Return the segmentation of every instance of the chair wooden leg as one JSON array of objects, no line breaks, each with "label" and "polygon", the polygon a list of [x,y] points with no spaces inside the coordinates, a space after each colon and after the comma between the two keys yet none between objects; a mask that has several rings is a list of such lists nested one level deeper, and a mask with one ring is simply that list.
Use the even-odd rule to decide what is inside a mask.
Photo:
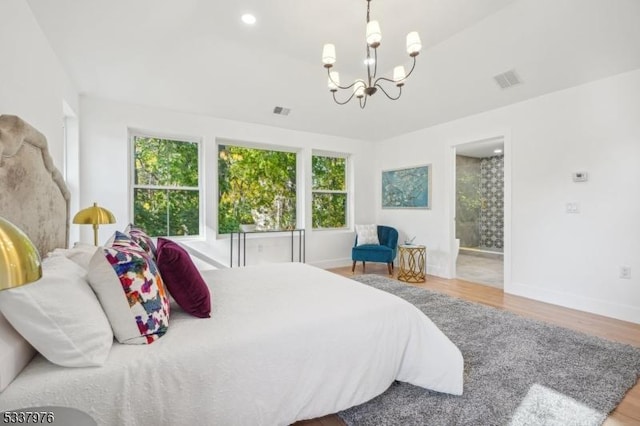
[{"label": "chair wooden leg", "polygon": [[388,263],[387,266],[388,264],[388,271],[390,276],[393,275],[392,268],[392,263]]},{"label": "chair wooden leg", "polygon": [[355,271],[355,269],[357,261],[353,261],[352,269],[352,273],[356,272]]},{"label": "chair wooden leg", "polygon": [[363,269],[363,273],[365,273],[365,261],[362,261]]}]

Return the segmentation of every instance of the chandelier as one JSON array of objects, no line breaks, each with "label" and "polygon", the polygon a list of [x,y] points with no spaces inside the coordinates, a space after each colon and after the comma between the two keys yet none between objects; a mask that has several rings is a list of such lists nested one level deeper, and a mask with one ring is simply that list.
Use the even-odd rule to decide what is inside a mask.
[{"label": "chandelier", "polygon": [[[416,58],[422,47],[418,32],[410,32],[406,38],[406,49],[413,62],[409,73],[405,73],[404,65],[396,66],[393,71],[393,78],[377,77],[377,49],[380,45],[382,37],[378,21],[370,20],[370,4],[371,0],[367,0],[366,31],[366,54],[367,80],[359,79],[347,86],[340,86],[339,72],[331,70],[336,61],[336,50],[334,44],[325,44],[323,48],[322,60],[328,75],[328,87],[333,96],[334,101],[339,105],[343,105],[351,101],[354,97],[358,99],[361,108],[366,107],[367,99],[380,89],[390,100],[398,100],[402,94],[402,87],[415,68]],[[336,96],[338,89],[345,90],[353,89],[351,94],[345,101],[340,101]],[[398,89],[395,96],[389,94],[382,84],[394,84]]]}]

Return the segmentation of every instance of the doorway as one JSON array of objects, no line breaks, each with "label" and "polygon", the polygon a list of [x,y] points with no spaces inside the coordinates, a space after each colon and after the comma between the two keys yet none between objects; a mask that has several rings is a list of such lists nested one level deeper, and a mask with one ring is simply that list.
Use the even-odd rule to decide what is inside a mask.
[{"label": "doorway", "polygon": [[491,139],[454,146],[455,154],[455,217],[454,224],[457,253],[455,264],[455,278],[504,289],[505,211],[505,174],[504,137]]}]

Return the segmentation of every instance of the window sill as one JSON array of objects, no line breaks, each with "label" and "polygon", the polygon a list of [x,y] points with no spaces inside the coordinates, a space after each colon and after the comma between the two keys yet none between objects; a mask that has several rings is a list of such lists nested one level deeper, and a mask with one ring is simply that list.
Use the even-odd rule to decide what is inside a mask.
[{"label": "window sill", "polygon": [[331,233],[332,234],[338,234],[353,233],[354,231],[353,229],[347,228],[316,228],[311,230],[311,232],[327,233],[327,234]]}]

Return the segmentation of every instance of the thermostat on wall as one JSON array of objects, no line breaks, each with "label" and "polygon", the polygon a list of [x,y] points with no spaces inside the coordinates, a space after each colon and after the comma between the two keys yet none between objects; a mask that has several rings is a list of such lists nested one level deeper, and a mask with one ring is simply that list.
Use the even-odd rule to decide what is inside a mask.
[{"label": "thermostat on wall", "polygon": [[588,173],[586,172],[574,172],[573,175],[573,181],[576,182],[584,182],[588,181]]}]

